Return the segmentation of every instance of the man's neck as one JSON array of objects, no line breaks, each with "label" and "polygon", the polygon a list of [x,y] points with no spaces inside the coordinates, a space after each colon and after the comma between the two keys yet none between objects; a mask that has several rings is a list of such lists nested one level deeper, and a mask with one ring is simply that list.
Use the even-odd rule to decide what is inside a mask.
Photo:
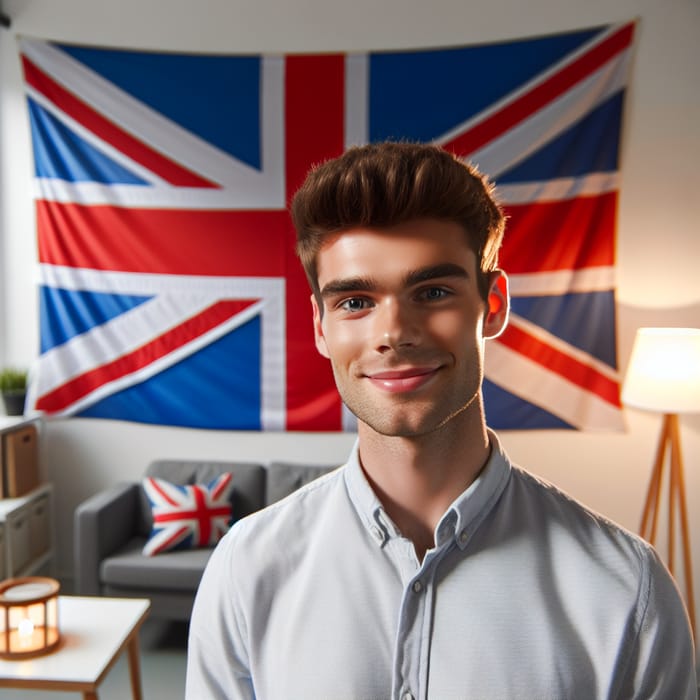
[{"label": "man's neck", "polygon": [[483,417],[468,414],[454,419],[437,431],[418,437],[397,437],[380,435],[364,424],[359,425],[360,460],[364,471],[379,500],[402,534],[413,542],[419,561],[434,544],[434,531],[439,521],[449,506],[476,478],[488,459],[490,448]]}]

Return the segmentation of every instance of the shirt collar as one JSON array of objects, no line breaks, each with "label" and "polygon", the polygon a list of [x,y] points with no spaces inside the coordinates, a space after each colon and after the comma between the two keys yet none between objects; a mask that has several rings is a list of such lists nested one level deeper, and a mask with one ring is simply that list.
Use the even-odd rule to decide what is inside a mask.
[{"label": "shirt collar", "polygon": [[[474,533],[495,504],[506,486],[511,472],[511,464],[494,431],[487,430],[491,446],[491,454],[486,464],[476,479],[449,507],[438,524],[435,535],[438,548],[455,538],[457,544],[462,550],[466,547]],[[389,539],[400,535],[395,526],[387,515],[362,470],[359,460],[359,441],[356,441],[349,457],[345,471],[345,480],[350,498],[361,520],[372,536],[380,545],[384,545]]]},{"label": "shirt collar", "polygon": [[382,545],[393,536],[398,534],[385,513],[381,503],[369,483],[362,469],[359,459],[359,439],[354,445],[347,463],[345,471],[345,480],[350,498],[364,525],[378,544]]},{"label": "shirt collar", "polygon": [[448,509],[438,525],[438,538],[442,523],[446,518],[455,517],[454,528],[457,544],[462,550],[467,546],[473,535],[500,497],[508,481],[511,471],[511,464],[500,443],[496,434],[488,429],[488,435],[491,447],[491,454],[486,464],[472,484],[456,499]]}]

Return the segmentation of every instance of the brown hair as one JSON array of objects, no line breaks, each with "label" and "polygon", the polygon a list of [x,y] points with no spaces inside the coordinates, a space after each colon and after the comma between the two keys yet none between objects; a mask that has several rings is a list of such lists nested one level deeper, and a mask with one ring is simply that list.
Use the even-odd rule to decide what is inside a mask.
[{"label": "brown hair", "polygon": [[387,142],[350,148],[342,155],[313,168],[292,200],[291,215],[297,234],[297,251],[314,294],[318,295],[317,256],[327,236],[355,227],[386,228],[409,221],[427,218],[457,222],[463,226],[470,246],[475,253],[481,274],[478,281],[482,297],[487,295],[487,273],[496,268],[505,225],[505,217],[493,194],[493,185],[474,167],[434,145]]}]

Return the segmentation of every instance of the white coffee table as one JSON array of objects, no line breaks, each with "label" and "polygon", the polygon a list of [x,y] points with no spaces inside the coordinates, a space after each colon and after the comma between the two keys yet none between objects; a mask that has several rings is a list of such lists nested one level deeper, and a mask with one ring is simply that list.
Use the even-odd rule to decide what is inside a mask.
[{"label": "white coffee table", "polygon": [[18,661],[0,660],[0,687],[25,688],[82,692],[85,700],[97,700],[97,689],[122,652],[127,648],[133,699],[142,700],[139,656],[138,631],[147,616],[150,605],[149,599],[139,599],[59,596],[59,624],[63,640],[57,650],[44,656]]}]

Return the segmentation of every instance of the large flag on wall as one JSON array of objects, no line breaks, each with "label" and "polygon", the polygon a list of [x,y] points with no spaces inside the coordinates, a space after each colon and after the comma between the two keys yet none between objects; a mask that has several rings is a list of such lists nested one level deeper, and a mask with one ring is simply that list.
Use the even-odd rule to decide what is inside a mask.
[{"label": "large flag on wall", "polygon": [[24,39],[20,42],[34,154],[40,280],[41,352],[30,387],[29,403],[36,411],[202,428],[311,431],[353,429],[353,419],[341,405],[327,361],[314,351],[308,287],[293,251],[294,235],[285,207],[312,163],[337,155],[348,145],[388,139],[433,141],[475,163],[495,180],[510,218],[501,263],[510,274],[513,310],[508,331],[487,345],[485,393],[488,421],[495,429],[544,428],[617,429],[621,423],[615,339],[614,275],[619,139],[634,27],[633,23],[511,42],[441,50],[339,54],[238,56],[157,53],[81,47]]}]

